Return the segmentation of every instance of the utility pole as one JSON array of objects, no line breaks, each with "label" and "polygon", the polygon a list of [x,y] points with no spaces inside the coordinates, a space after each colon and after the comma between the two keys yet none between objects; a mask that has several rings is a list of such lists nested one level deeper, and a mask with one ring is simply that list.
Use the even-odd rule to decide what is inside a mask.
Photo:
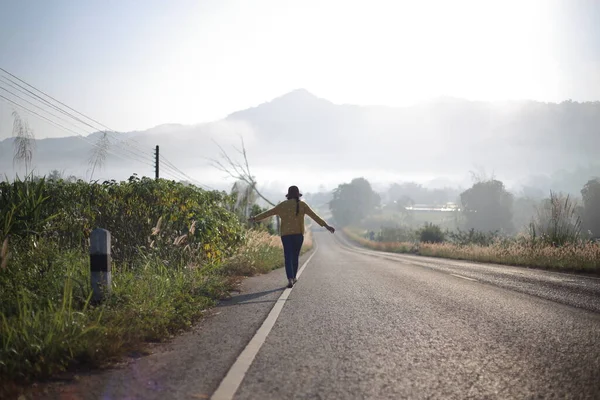
[{"label": "utility pole", "polygon": [[158,180],[159,178],[159,145],[156,145],[155,152],[155,179]]}]

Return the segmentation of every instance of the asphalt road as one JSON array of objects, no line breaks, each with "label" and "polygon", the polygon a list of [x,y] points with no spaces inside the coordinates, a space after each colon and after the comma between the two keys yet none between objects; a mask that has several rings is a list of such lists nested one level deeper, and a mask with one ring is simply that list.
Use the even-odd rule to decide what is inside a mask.
[{"label": "asphalt road", "polygon": [[285,275],[281,269],[267,275],[247,279],[239,292],[218,307],[194,329],[153,350],[151,355],[132,360],[116,369],[79,376],[75,381],[53,387],[38,398],[109,399],[203,399],[211,396],[272,309],[282,293],[289,295],[235,394],[234,399],[464,399],[582,398],[600,399],[600,278],[589,277],[513,267],[499,266],[372,252],[352,246],[339,235],[318,231],[315,235],[318,248],[293,290],[284,292]]},{"label": "asphalt road", "polygon": [[291,294],[279,318],[256,357],[236,395],[235,399],[363,399],[566,398],[600,398],[600,315],[598,311],[600,280],[531,270],[498,267],[409,257],[397,257],[347,248],[329,234],[316,234],[319,249]]}]

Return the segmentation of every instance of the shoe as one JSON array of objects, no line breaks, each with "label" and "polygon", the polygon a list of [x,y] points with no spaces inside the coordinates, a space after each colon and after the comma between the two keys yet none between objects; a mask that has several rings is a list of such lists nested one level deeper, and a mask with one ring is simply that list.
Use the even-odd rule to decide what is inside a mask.
[{"label": "shoe", "polygon": [[292,279],[289,279],[288,282],[287,288],[291,288],[293,287],[293,283],[294,283]]},{"label": "shoe", "polygon": [[298,283],[297,282],[297,278],[294,278],[293,281],[294,284]]}]

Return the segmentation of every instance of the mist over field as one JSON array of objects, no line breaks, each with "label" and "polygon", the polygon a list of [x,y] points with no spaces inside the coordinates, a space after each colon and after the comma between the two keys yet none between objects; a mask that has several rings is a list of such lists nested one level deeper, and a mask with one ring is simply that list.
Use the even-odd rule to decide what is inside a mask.
[{"label": "mist over field", "polygon": [[[549,189],[577,194],[588,179],[600,174],[597,150],[600,146],[600,102],[581,103],[566,101],[559,104],[529,101],[497,102],[468,101],[454,98],[441,98],[405,107],[339,105],[300,89],[253,108],[234,112],[223,120],[197,125],[164,124],[148,130],[112,134],[110,139],[114,144],[123,137],[122,146],[134,145],[150,149],[159,144],[161,154],[194,179],[215,189],[229,190],[232,182],[212,165],[211,159],[219,159],[219,145],[236,160],[242,158],[237,151],[244,141],[252,171],[263,189],[270,194],[283,193],[287,186],[294,183],[309,192],[335,188],[339,183],[361,176],[370,180],[376,189],[386,190],[391,183],[416,182],[430,188],[465,188],[471,185],[473,173],[501,179],[512,192],[546,195]],[[55,170],[87,180],[90,175],[89,161],[93,145],[103,133],[88,135],[87,142],[78,137],[38,139],[32,163],[38,175]],[[132,158],[127,152],[114,150],[120,157],[109,154],[104,168],[95,173],[94,179],[125,179],[134,173],[140,176],[153,176],[152,153],[146,159]],[[19,172],[13,162],[13,144],[11,138],[0,141],[0,172],[9,176]],[[174,178],[166,168],[163,177]]]}]

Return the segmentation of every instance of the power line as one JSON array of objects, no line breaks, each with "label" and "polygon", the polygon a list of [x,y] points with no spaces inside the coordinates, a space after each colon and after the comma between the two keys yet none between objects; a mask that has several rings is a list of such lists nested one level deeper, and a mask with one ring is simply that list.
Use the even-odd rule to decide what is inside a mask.
[{"label": "power line", "polygon": [[161,157],[165,163],[167,165],[179,172],[182,175],[189,181],[198,185],[203,186],[211,190],[215,190],[215,189],[207,185],[203,184],[186,174],[170,162],[166,157],[162,156]]},{"label": "power line", "polygon": [[[10,99],[0,94],[0,98],[22,109],[31,114],[43,119],[58,128],[72,133],[76,135],[80,139],[92,146],[100,148],[100,146],[93,142],[86,139],[83,135],[54,121]],[[108,151],[106,152],[122,159],[126,161],[130,161],[130,159],[113,152]],[[152,168],[152,164],[145,164],[148,165]]]},{"label": "power line", "polygon": [[[31,88],[41,93],[45,96],[79,115],[98,125],[106,130],[110,132],[116,132],[116,131],[107,126],[84,114],[80,112],[60,101],[41,90],[30,84],[18,77],[4,69],[0,67],[0,70],[21,82]],[[129,140],[136,142],[139,146],[141,144],[132,139],[123,138],[125,139],[122,141]],[[104,131],[102,129],[98,129],[96,126],[92,128],[100,131]],[[34,95],[41,98],[41,97],[35,94]],[[78,118],[70,114],[74,118]],[[11,80],[14,83],[18,85],[17,83]],[[46,102],[48,100],[42,99]],[[147,154],[146,151],[142,153]],[[28,91],[30,90],[24,89]],[[4,78],[7,79],[11,78]]]},{"label": "power line", "polygon": [[[128,141],[132,141],[141,146],[139,142],[129,138],[117,138],[111,135],[112,132],[117,133],[114,130],[94,119],[78,111],[25,81],[6,70],[0,67],[1,71],[25,85],[84,118],[104,128],[104,133],[114,138],[118,142],[114,144],[122,151],[126,151],[135,156],[145,159],[144,165],[147,161],[148,153],[129,144]],[[8,77],[0,75],[4,84],[8,84],[9,86],[27,96],[31,96],[47,105],[53,109],[95,130],[103,131],[69,112],[62,109],[36,93],[24,87]],[[187,175],[168,160],[163,157],[168,175],[182,176],[186,179],[213,190],[210,186],[205,185]],[[2,96],[6,100],[42,118],[55,125],[74,133],[81,138],[85,138],[78,133],[61,125],[7,98]],[[13,93],[2,87],[2,89],[23,101],[28,103],[39,109],[43,109]],[[142,154],[136,154],[134,151],[118,147],[119,141],[136,150]],[[63,121],[68,122],[46,110],[43,111]],[[72,122],[71,125],[76,126]],[[98,147],[95,143],[94,146]]]},{"label": "power line", "polygon": [[[26,96],[32,97],[41,101],[45,104],[67,116],[68,116],[81,123],[93,129],[93,132],[84,131],[89,134],[94,133],[94,131],[99,131],[107,134],[116,141],[115,145],[118,145],[120,139],[110,134],[110,132],[101,130],[72,114],[60,108],[33,92],[6,77],[0,76],[5,80],[0,82],[7,84],[6,79],[15,85],[8,84],[14,89],[19,91]],[[137,153],[128,149],[123,148],[122,151],[125,151],[137,157],[140,157],[150,162],[153,161],[149,157],[147,153],[140,150]],[[33,105],[33,104],[12,93],[12,95]],[[61,118],[51,114],[57,118]],[[72,122],[71,125],[75,126]]]},{"label": "power line", "polygon": [[[7,89],[0,86],[0,88],[18,99],[27,103],[41,111],[68,124],[89,134],[90,132],[76,125],[72,122],[64,119],[52,113],[36,104],[33,103],[23,98]],[[143,163],[147,163],[149,161],[140,157],[136,154],[132,153],[129,155],[125,155],[128,157],[132,157],[138,161]],[[117,147],[115,148],[122,151],[127,150]]]},{"label": "power line", "polygon": [[[18,91],[22,94],[31,98],[36,99],[51,107],[51,108],[64,114],[85,125],[90,127],[95,130],[102,131],[96,127],[57,106],[35,93],[9,78],[0,75],[0,82],[7,84],[12,88]],[[132,147],[132,146],[116,137],[109,135],[116,141],[115,145],[119,150],[128,152],[129,153],[139,160],[140,156],[145,162],[152,162],[152,160],[144,151],[138,150],[141,154],[136,153],[124,148],[118,147],[118,142],[123,142],[129,146]],[[166,167],[167,172],[172,171],[168,175],[176,179],[187,180],[192,180],[191,178],[178,169],[171,163]],[[80,128],[71,122],[63,119],[53,114],[47,110],[9,91],[5,88],[0,87],[2,89],[23,101],[71,125]],[[15,78],[33,88],[41,93],[45,94],[44,92],[28,84],[17,77]],[[83,116],[93,121],[96,122],[89,117]],[[94,132],[84,131],[89,134]],[[103,132],[109,134],[108,130]],[[54,100],[62,104],[59,100]],[[136,147],[132,148],[136,151]],[[49,97],[53,99],[52,97],[47,95]],[[100,124],[104,127],[109,128]]]},{"label": "power line", "polygon": [[[61,124],[54,121],[49,118],[18,103],[4,96],[0,96],[0,97],[7,101],[31,114],[43,119],[58,128],[74,134],[80,139],[91,145],[91,146],[100,148],[100,146],[89,140],[84,136],[72,129],[68,128]],[[70,125],[76,128],[81,129],[70,121],[66,120],[31,102],[0,86],[1,89],[41,111]],[[189,178],[180,171],[180,174],[174,173],[169,169],[164,174],[176,180],[185,180]],[[129,161],[132,156],[123,156],[115,152],[111,152],[107,150],[108,153],[116,156],[124,160]],[[134,159],[148,166],[155,167],[145,160],[139,158],[134,154]],[[89,133],[87,130],[82,129],[84,132]],[[117,146],[116,149],[123,150]]]},{"label": "power line", "polygon": [[3,90],[8,93],[20,100],[25,102],[43,112],[45,112],[62,121],[72,126],[77,127],[70,121],[64,119],[49,112],[38,105],[35,104],[23,98],[11,91],[1,86],[0,85],[0,89]]},{"label": "power line", "polygon": [[[52,120],[43,115],[24,106],[0,94],[0,99],[1,99],[14,105],[33,115],[34,115],[46,121],[59,129],[75,134],[77,138],[85,142],[93,147],[101,148],[99,145],[89,140],[78,132]],[[106,150],[108,154],[113,155],[126,161],[131,161],[131,159],[126,156],[121,155],[112,151]],[[182,179],[182,177],[175,174],[168,170],[164,174],[174,179],[174,180],[185,180],[185,177]],[[151,168],[155,166],[139,159],[135,160]],[[47,111],[42,110],[55,117],[57,117]],[[197,185],[203,185],[198,182]]]},{"label": "power line", "polygon": [[53,104],[46,99],[31,91],[7,77],[0,75],[0,81],[4,84],[9,86],[15,90],[19,91],[22,94],[29,97],[34,99],[40,101],[53,109],[59,112],[80,122],[85,123],[85,122],[68,112]]}]

